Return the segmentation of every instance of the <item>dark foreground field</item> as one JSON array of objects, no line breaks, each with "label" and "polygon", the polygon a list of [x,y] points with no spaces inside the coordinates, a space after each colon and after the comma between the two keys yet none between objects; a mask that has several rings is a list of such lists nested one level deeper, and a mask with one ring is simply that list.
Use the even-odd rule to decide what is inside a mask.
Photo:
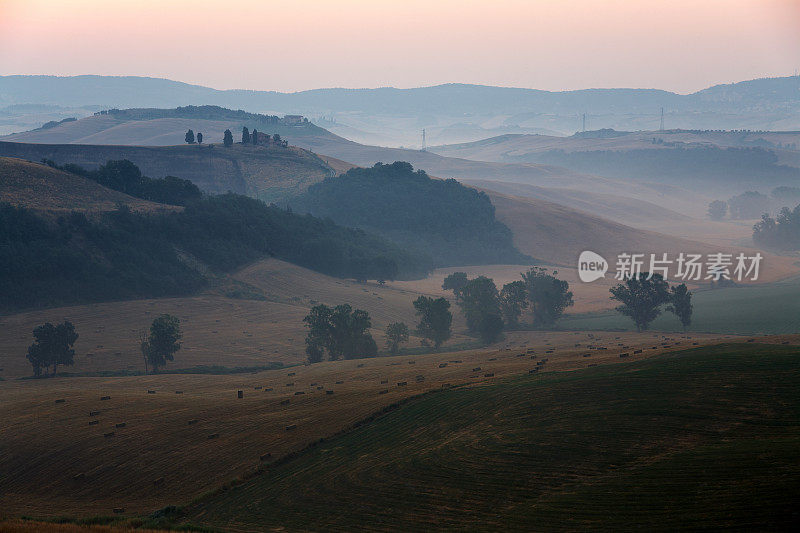
[{"label": "dark foreground field", "polygon": [[238,486],[213,494],[186,509],[185,521],[224,529],[257,530],[283,527],[290,530],[422,530],[432,528],[500,530],[621,529],[727,528],[764,529],[784,528],[800,518],[796,504],[800,489],[800,352],[796,347],[738,344],[695,349],[622,365],[600,366],[579,371],[527,376],[496,384],[436,392],[413,401],[367,425],[325,443]]}]

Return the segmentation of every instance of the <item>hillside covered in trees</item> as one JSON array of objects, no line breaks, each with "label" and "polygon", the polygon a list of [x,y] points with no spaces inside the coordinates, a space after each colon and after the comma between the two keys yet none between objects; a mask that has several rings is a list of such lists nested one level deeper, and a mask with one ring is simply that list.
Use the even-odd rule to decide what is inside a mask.
[{"label": "hillside covered in trees", "polygon": [[495,218],[495,210],[488,196],[482,192],[463,186],[454,179],[442,180],[430,178],[423,170],[415,171],[410,163],[396,162],[391,164],[376,163],[372,168],[355,168],[338,177],[325,179],[322,183],[312,185],[307,192],[291,201],[292,208],[324,218],[329,218],[340,224],[375,232],[390,239],[406,249],[429,255],[437,267],[469,264],[528,263],[531,259],[518,251],[513,243],[511,230]]}]

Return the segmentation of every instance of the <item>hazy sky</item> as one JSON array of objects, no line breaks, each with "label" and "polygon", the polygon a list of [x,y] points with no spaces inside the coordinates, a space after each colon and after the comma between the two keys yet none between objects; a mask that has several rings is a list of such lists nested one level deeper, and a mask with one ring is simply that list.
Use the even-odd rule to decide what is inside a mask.
[{"label": "hazy sky", "polygon": [[167,78],[215,87],[290,91],[323,87],[410,87],[451,82],[462,82],[559,90],[593,87],[647,87],[689,92],[714,84],[761,77],[793,75],[800,67],[800,0],[242,0],[0,0],[0,74],[79,74],[142,75]]}]

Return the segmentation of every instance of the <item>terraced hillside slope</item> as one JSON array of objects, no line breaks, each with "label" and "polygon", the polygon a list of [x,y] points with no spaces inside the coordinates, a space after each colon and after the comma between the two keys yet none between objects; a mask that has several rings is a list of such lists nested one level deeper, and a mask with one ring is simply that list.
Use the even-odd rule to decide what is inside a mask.
[{"label": "terraced hillside slope", "polygon": [[336,172],[318,156],[306,150],[294,147],[236,145],[227,148],[221,145],[182,145],[162,147],[92,145],[68,145],[28,144],[0,142],[0,156],[19,158],[38,162],[44,159],[52,160],[58,164],[73,163],[88,169],[94,169],[110,160],[128,159],[138,166],[144,175],[154,178],[161,178],[169,175],[193,181],[201,189],[215,194],[233,192],[258,198],[268,202],[279,201],[300,192],[309,186]]},{"label": "terraced hillside slope", "polygon": [[750,529],[784,529],[796,521],[795,496],[800,488],[800,353],[796,347],[756,345],[720,345],[619,365],[597,367],[574,372],[536,374],[494,383],[448,390],[412,401],[369,424],[317,445],[296,458],[266,469],[262,474],[235,487],[205,497],[187,509],[188,521],[238,531],[262,529],[348,531],[367,523],[375,531],[442,529],[513,530],[664,530],[739,527]]}]

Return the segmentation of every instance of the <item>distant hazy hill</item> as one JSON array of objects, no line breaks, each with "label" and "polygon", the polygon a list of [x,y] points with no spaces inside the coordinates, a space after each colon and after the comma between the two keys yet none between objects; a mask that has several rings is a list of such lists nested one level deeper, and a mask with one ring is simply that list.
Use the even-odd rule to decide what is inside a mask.
[{"label": "distant hazy hill", "polygon": [[[204,132],[205,142],[219,144],[224,128],[240,129],[241,125],[256,126],[257,122],[243,119],[236,111],[222,110],[213,114],[195,116],[187,106],[179,113],[174,109],[134,109],[108,115],[99,115],[61,124],[51,128],[8,136],[3,139],[23,143],[117,145],[136,145],[130,148],[96,146],[87,152],[106,155],[130,153],[146,159],[134,160],[150,177],[161,177],[167,171],[164,165],[157,166],[151,158],[151,152],[139,153],[140,146],[170,146],[165,153],[186,154],[210,154],[195,147],[179,146],[187,129]],[[494,179],[557,187],[582,187],[598,192],[614,193],[625,187],[623,183],[578,173],[557,167],[530,163],[500,164],[461,158],[447,157],[427,151],[367,145],[352,141],[310,124],[286,127],[281,134],[291,144],[318,154],[327,175],[335,172],[344,172],[353,165],[371,166],[378,162],[406,161],[436,177],[464,179]],[[249,189],[237,184],[241,176],[249,172],[242,167],[241,172],[220,160],[226,155],[249,151],[249,147],[236,146],[230,152],[221,152],[218,145],[213,153],[215,170],[204,164],[197,168],[198,185],[214,193],[228,190],[215,183],[199,183],[212,169],[217,175],[226,176],[225,186],[235,192],[246,192],[269,200],[284,198],[276,190],[284,186],[290,194],[292,185],[280,186],[281,175],[268,180],[272,193],[267,193],[266,188]],[[56,147],[16,146],[0,141],[0,154],[37,160],[46,157],[60,163],[81,161],[63,161],[48,154],[55,153]],[[63,146],[57,148],[59,157],[82,158],[83,150]],[[190,166],[175,162],[173,175],[189,179]],[[627,194],[647,196],[653,192],[627,186]],[[96,165],[106,160],[97,157],[85,161],[84,166]],[[272,125],[263,125],[264,133],[281,133]],[[219,120],[228,111],[236,120]],[[284,175],[295,176],[297,171],[288,170]],[[258,167],[245,166],[261,173]],[[304,180],[302,189],[309,183]]]},{"label": "distant hazy hill", "polygon": [[726,129],[800,129],[800,77],[762,79],[712,87],[686,95],[651,89],[594,89],[554,92],[531,89],[454,84],[408,89],[383,88],[373,89],[320,89],[291,93],[269,91],[219,90],[162,79],[134,77],[79,76],[71,77],[36,76],[0,76],[0,106],[27,103],[67,106],[138,107],[170,107],[208,104],[262,113],[295,113],[317,118],[336,133],[338,123],[359,142],[420,145],[422,128],[428,129],[429,143],[438,144],[477,139],[503,133],[533,133],[545,131],[572,133],[581,129],[581,117],[585,112],[591,129],[608,128],[635,130],[658,128],[661,107],[666,110],[668,127]]},{"label": "distant hazy hill", "polygon": [[[657,184],[634,183],[577,172],[561,167],[518,161],[511,163],[493,161],[494,153],[486,153],[487,161],[478,161],[471,157],[472,145],[460,145],[466,148],[454,158],[427,151],[367,145],[343,138],[319,127],[306,124],[299,127],[292,126],[282,135],[291,144],[317,153],[326,166],[338,173],[345,172],[354,164],[367,167],[379,162],[406,161],[436,177],[476,180],[496,180],[534,185],[538,187],[579,189],[589,193],[620,195],[662,203],[666,193],[672,205],[689,204],[679,208],[687,212],[705,212],[709,198],[694,197],[687,192]],[[240,128],[243,123],[254,128],[255,122],[241,121],[240,112],[223,110],[202,118],[195,117],[190,108],[184,107],[179,115],[176,110],[128,110],[110,115],[99,115],[61,124],[51,128],[11,136],[6,138],[28,143],[67,144],[171,145],[169,150],[181,150],[174,144],[182,142],[186,130],[203,131],[207,142],[217,142],[225,128]],[[281,186],[281,176],[277,176],[257,191],[258,197],[269,200],[280,200],[298,190],[293,183]],[[523,139],[522,144],[529,139],[546,139],[555,146],[566,139],[559,137],[531,136],[505,136],[475,143],[475,146],[511,139]],[[37,161],[44,157],[57,159],[46,154],[52,150],[25,145],[33,157],[23,156]],[[228,187],[233,191],[244,192],[245,188],[232,185],[240,174],[232,168],[226,171]],[[227,111],[237,117],[235,123],[218,120],[220,113]],[[76,157],[82,150],[61,147],[63,157]],[[103,147],[104,153],[127,153],[126,149]],[[165,169],[155,168],[147,174],[158,178]],[[587,148],[597,144],[598,139],[582,139]],[[213,184],[200,186],[212,191],[226,190]],[[211,169],[204,166],[198,169],[198,176],[205,176]],[[152,161],[143,161],[139,164],[144,168],[152,167]],[[0,141],[0,156],[9,147]],[[297,175],[295,171],[287,170],[286,176]],[[178,177],[193,178],[188,175],[175,173]],[[236,146],[233,152],[241,148],[246,151],[247,147]],[[270,128],[264,125],[262,131],[269,132]],[[302,189],[308,184],[304,181],[298,189]],[[145,118],[151,116],[172,118]],[[242,174],[250,172],[243,167]],[[19,152],[5,153],[13,156]],[[193,150],[198,147],[183,147]],[[257,165],[255,171],[262,172]],[[218,150],[214,154],[224,154]]]},{"label": "distant hazy hill", "polygon": [[[235,145],[226,149],[221,143],[214,145],[183,145],[163,147],[84,145],[71,144],[29,144],[0,142],[0,156],[15,157],[37,162],[47,158],[59,164],[74,163],[91,170],[110,160],[128,159],[138,165],[144,174],[153,178],[159,178],[169,175],[191,180],[200,188],[211,193],[233,192],[259,198],[268,202],[283,200],[299,192],[330,175],[334,171],[320,157],[308,151],[294,147]],[[81,120],[69,125],[80,125]]]},{"label": "distant hazy hill", "polygon": [[732,132],[668,130],[641,132],[588,132],[567,137],[535,135],[504,135],[474,142],[434,147],[430,150],[444,156],[505,163],[530,163],[560,166],[579,173],[591,173],[610,178],[675,185],[706,194],[716,191],[724,194],[741,192],[746,189],[767,190],[779,185],[796,185],[800,180],[797,155],[800,148],[800,132]]}]

